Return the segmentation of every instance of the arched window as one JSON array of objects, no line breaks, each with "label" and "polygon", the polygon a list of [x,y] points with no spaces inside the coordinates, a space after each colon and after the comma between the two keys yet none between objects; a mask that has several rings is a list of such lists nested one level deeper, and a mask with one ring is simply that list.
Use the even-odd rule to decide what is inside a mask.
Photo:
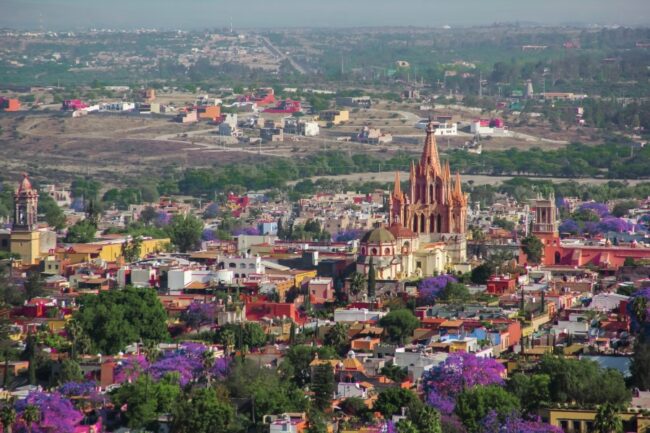
[{"label": "arched window", "polygon": [[426,225],[425,215],[421,215],[420,227],[420,231],[424,233],[425,232],[426,232]]},{"label": "arched window", "polygon": [[415,233],[419,233],[418,226],[418,216],[416,215],[414,215],[413,220],[413,230]]},{"label": "arched window", "polygon": [[371,251],[371,255],[377,255],[378,251],[377,248],[372,248]]},{"label": "arched window", "polygon": [[251,263],[248,265],[249,269],[255,269],[255,267],[256,267],[254,263]]},{"label": "arched window", "polygon": [[235,268],[237,267],[236,263],[229,263],[229,268]]},{"label": "arched window", "polygon": [[386,255],[390,255],[391,253],[391,249],[389,248],[385,248],[384,253]]},{"label": "arched window", "polygon": [[366,248],[364,247],[362,247],[361,251],[362,255],[366,255]]},{"label": "arched window", "polygon": [[433,202],[435,201],[434,192],[434,186],[435,185],[431,184],[429,186],[429,197],[428,202]]},{"label": "arched window", "polygon": [[429,224],[430,222],[430,232],[433,233],[437,233],[439,230],[435,223],[435,216],[431,214]]},{"label": "arched window", "polygon": [[246,265],[245,263],[241,263],[240,266],[241,269],[246,269]]},{"label": "arched window", "polygon": [[438,233],[442,233],[443,231],[442,223],[442,219],[440,214],[438,214],[437,217],[437,227]]}]

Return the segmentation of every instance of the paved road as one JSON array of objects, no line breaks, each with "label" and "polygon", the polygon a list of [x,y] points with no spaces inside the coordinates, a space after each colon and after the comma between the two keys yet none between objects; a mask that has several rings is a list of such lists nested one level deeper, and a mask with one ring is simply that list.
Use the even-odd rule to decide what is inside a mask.
[{"label": "paved road", "polygon": [[269,50],[280,58],[284,60],[288,60],[292,67],[301,74],[305,74],[308,72],[300,65],[288,55],[283,52],[278,48],[274,45],[272,43],[268,38],[263,36],[259,36],[260,38],[265,44]]}]

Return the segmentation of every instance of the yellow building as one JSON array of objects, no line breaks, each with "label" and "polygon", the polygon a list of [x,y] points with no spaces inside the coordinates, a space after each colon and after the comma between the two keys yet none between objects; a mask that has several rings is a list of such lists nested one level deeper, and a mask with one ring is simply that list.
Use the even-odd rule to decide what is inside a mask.
[{"label": "yellow building", "polygon": [[[116,240],[82,244],[74,244],[66,248],[57,249],[56,256],[58,260],[67,260],[71,264],[83,263],[99,259],[108,262],[113,262],[122,259],[123,250],[123,246],[127,238],[116,239]],[[143,258],[150,254],[164,251],[166,247],[171,241],[167,238],[162,239],[142,239],[139,258]]]},{"label": "yellow building", "polygon": [[328,123],[326,124],[337,125],[349,121],[349,111],[345,110],[327,110],[319,113],[319,120]]},{"label": "yellow building", "polygon": [[23,263],[31,265],[38,262],[40,254],[40,234],[37,229],[37,216],[38,194],[37,190],[33,188],[26,173],[25,173],[14,196],[14,210],[13,221],[10,240],[10,249],[11,253],[19,255]]},{"label": "yellow building", "polygon": [[[595,431],[594,426],[596,415],[596,409],[549,408],[551,409],[545,409],[541,415],[544,420],[550,424],[560,428],[566,433],[590,433]],[[619,414],[623,423],[623,431],[627,432],[646,433],[650,433],[650,417],[641,414],[637,412],[623,412]]]}]

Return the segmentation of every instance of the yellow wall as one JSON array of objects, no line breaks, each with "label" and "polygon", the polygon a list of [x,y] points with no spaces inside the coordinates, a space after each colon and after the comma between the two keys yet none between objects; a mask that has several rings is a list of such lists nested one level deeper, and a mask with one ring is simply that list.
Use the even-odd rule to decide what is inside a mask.
[{"label": "yellow wall", "polygon": [[11,233],[11,253],[19,254],[23,264],[35,264],[39,258],[40,254],[40,231],[24,232],[16,231]]},{"label": "yellow wall", "polygon": [[[592,427],[596,416],[596,410],[584,409],[557,409],[553,408],[544,411],[549,423],[557,427],[562,427],[562,421],[568,421],[568,429],[566,433],[592,433],[588,428],[588,421]],[[644,417],[640,414],[627,412],[619,414],[623,421],[629,421],[636,418],[637,422],[637,433],[646,433],[650,432],[650,418]],[[574,421],[580,423],[580,430],[574,429]]]},{"label": "yellow wall", "polygon": [[[90,245],[97,245],[102,246],[98,257],[105,261],[112,262],[122,257],[122,243],[112,243],[110,244],[87,244]],[[147,239],[142,241],[141,245],[140,258],[144,258],[148,254],[164,250],[166,245],[170,243],[170,241],[167,237],[163,239]],[[72,264],[87,262],[92,260],[91,253],[72,253],[64,252],[58,254],[57,257],[59,260],[66,258],[70,260]]]}]

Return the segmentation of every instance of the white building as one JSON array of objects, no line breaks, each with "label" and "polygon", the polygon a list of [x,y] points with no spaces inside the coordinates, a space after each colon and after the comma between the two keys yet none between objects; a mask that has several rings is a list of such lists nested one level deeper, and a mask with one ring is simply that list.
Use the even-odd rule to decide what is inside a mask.
[{"label": "white building", "polygon": [[334,321],[338,323],[341,322],[360,322],[375,321],[380,319],[388,313],[380,311],[372,311],[365,309],[351,308],[353,309],[336,309],[334,313]]},{"label": "white building", "polygon": [[265,273],[265,267],[260,256],[251,257],[234,257],[218,256],[217,260],[219,267],[225,270],[229,270],[233,272],[235,278],[245,278],[252,274],[256,274],[260,275]]},{"label": "white building", "polygon": [[420,351],[408,351],[404,348],[397,348],[394,355],[393,364],[400,367],[406,368],[413,381],[419,380],[425,372],[445,361],[448,355],[447,353],[440,352],[432,353],[428,353]]}]

